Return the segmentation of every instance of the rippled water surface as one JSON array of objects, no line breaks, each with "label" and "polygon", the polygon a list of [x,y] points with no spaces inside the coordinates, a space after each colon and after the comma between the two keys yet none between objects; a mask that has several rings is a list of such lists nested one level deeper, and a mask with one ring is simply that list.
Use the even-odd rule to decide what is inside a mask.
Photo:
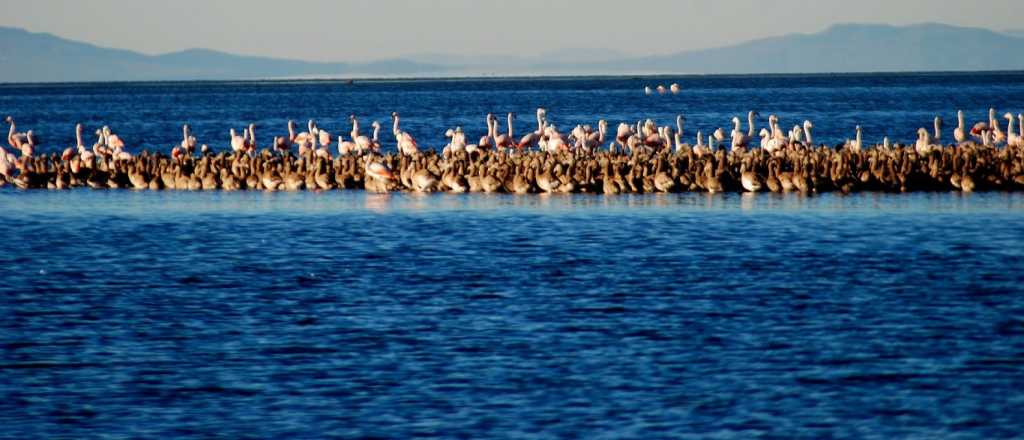
[{"label": "rippled water surface", "polygon": [[[417,138],[421,146],[439,148],[445,144],[444,129],[463,126],[473,140],[485,134],[484,116],[490,111],[499,116],[504,131],[506,112],[517,112],[516,134],[537,129],[534,113],[538,105],[549,109],[548,118],[566,132],[577,124],[597,125],[598,118],[610,121],[612,129],[620,122],[635,123],[638,119],[651,118],[662,124],[674,124],[676,114],[686,114],[686,141],[692,141],[698,129],[706,135],[718,127],[731,128],[729,120],[755,109],[762,114],[757,125],[766,126],[768,114],[777,114],[785,131],[809,118],[814,124],[815,141],[834,144],[853,137],[856,124],[864,128],[864,142],[881,143],[884,135],[896,142],[913,142],[919,127],[931,128],[934,116],[945,118],[945,141],[951,140],[957,109],[965,111],[968,124],[987,119],[989,107],[1016,114],[1024,112],[1024,72],[1008,73],[708,76],[645,78],[584,78],[386,81],[358,81],[352,85],[337,81],[273,82],[210,82],[85,84],[0,85],[0,112],[13,115],[23,129],[34,129],[45,150],[55,151],[75,144],[74,123],[84,123],[87,135],[102,125],[110,125],[126,142],[129,150],[152,149],[167,151],[181,141],[181,124],[189,122],[198,141],[220,150],[229,147],[229,129],[257,123],[258,142],[269,144],[273,136],[286,135],[286,121],[316,119],[321,128],[349,136],[349,114],[358,114],[366,131],[371,120],[389,123],[391,111],[401,112],[403,127]],[[684,87],[680,95],[644,96],[643,86],[678,82]],[[390,129],[380,133],[384,148],[394,148]]]},{"label": "rippled water surface", "polygon": [[656,195],[639,196],[375,195],[358,192],[302,193],[189,193],[110,191],[21,191],[0,189],[0,223],[7,238],[0,289],[0,438],[47,438],[207,436],[305,438],[370,436],[658,438],[713,437],[997,438],[1018,436],[1024,422],[1024,195],[1003,193],[824,196]]}]

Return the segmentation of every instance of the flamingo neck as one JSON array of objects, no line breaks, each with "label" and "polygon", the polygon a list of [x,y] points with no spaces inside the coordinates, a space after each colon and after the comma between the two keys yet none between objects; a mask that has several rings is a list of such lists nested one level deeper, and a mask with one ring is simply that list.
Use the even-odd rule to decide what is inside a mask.
[{"label": "flamingo neck", "polygon": [[513,137],[513,116],[510,112],[507,117],[507,124],[508,138],[511,140]]},{"label": "flamingo neck", "polygon": [[965,128],[965,124],[964,115],[962,111],[958,112],[958,127],[962,132]]},{"label": "flamingo neck", "polygon": [[76,127],[76,133],[77,147],[82,148],[84,147],[84,145],[82,137],[82,129],[80,125]]},{"label": "flamingo neck", "polygon": [[753,138],[755,134],[755,117],[753,112],[748,113],[748,137]]},{"label": "flamingo neck", "polygon": [[941,122],[937,117],[934,123],[934,138],[936,139],[940,139],[941,137]]}]

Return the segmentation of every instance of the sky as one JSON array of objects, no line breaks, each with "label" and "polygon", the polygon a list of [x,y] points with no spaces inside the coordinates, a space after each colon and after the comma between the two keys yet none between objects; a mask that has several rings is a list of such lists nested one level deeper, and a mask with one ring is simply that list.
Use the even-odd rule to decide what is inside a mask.
[{"label": "sky", "polygon": [[247,0],[0,0],[0,26],[18,27],[100,45],[156,54],[191,48],[205,48],[240,54],[322,61],[364,61],[427,53],[437,54],[526,56],[567,49],[608,49],[631,55],[665,54],[687,50],[722,46],[767,36],[818,32],[833,24],[854,22],[904,24],[935,22],[1000,30],[1024,28],[1024,8],[1019,0],[607,0],[291,0],[270,2]]}]

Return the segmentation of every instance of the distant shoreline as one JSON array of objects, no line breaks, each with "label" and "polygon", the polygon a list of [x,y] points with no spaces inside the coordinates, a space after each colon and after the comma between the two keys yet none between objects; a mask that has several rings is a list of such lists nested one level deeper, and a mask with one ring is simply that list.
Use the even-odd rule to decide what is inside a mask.
[{"label": "distant shoreline", "polygon": [[724,73],[706,74],[684,73],[602,74],[576,75],[557,74],[521,75],[495,75],[411,76],[364,76],[340,77],[326,76],[231,79],[182,79],[111,81],[32,82],[0,82],[0,87],[104,85],[149,84],[181,84],[270,83],[280,84],[295,83],[328,83],[333,82],[358,84],[363,83],[467,81],[472,82],[501,81],[526,81],[542,79],[548,81],[570,81],[584,79],[613,79],[660,80],[715,77],[724,78],[752,78],[819,77],[907,76],[965,76],[978,74],[993,75],[1023,75],[1024,70],[954,70],[952,71],[891,71],[869,72],[820,72],[798,73]]}]

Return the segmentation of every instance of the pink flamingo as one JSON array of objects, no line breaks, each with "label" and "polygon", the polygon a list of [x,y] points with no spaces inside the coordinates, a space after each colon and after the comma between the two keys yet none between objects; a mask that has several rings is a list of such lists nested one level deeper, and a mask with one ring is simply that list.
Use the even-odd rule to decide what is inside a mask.
[{"label": "pink flamingo", "polygon": [[367,156],[365,167],[365,172],[368,176],[382,180],[395,180],[396,178],[390,169],[383,164],[375,160],[370,159],[371,156]]},{"label": "pink flamingo", "polygon": [[418,152],[418,145],[414,138],[407,132],[400,130],[399,126],[400,120],[400,115],[396,112],[392,112],[393,126],[393,133],[397,142],[398,149],[400,153],[408,155],[414,154]]},{"label": "pink flamingo", "polygon": [[517,144],[517,148],[521,149],[524,148],[530,148],[539,144],[544,133],[544,119],[546,115],[546,110],[542,108],[538,108],[537,113],[537,123],[538,127],[537,131],[532,132],[525,135],[521,138]]},{"label": "pink flamingo", "polygon": [[6,123],[10,124],[9,134],[7,139],[9,144],[12,148],[20,150],[21,149],[21,145],[27,141],[27,133],[22,133],[16,132],[16,126],[12,116],[8,116],[4,119]]},{"label": "pink flamingo", "polygon": [[[510,148],[513,144],[513,119],[514,115],[510,112],[507,116],[507,134],[499,134],[495,133],[494,137],[496,147],[501,148]],[[497,128],[497,121],[495,121],[495,132]]]},{"label": "pink flamingo", "polygon": [[109,147],[115,149],[123,149],[125,146],[125,144],[121,138],[113,132],[108,126],[103,126],[103,134],[105,138],[105,144]]}]

